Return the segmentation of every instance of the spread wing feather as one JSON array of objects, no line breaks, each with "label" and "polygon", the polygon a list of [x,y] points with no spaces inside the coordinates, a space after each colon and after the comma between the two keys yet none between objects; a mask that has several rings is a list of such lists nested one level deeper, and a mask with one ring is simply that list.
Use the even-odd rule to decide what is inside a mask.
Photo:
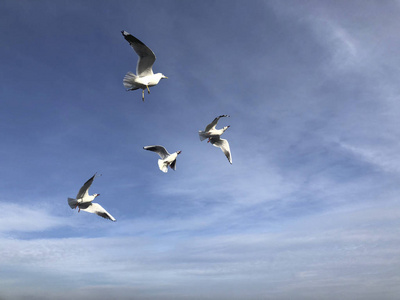
[{"label": "spread wing feather", "polygon": [[76,199],[80,199],[86,197],[84,196],[88,196],[88,191],[93,182],[94,178],[95,178],[97,173],[95,173],[90,179],[85,182],[85,183],[80,189],[76,197]]},{"label": "spread wing feather", "polygon": [[215,129],[216,126],[218,122],[221,117],[229,117],[229,115],[221,115],[217,117],[211,122],[211,123],[206,126],[205,131],[206,132],[212,130],[210,129]]},{"label": "spread wing feather", "polygon": [[225,155],[230,163],[232,164],[232,159],[229,144],[227,140],[225,139],[220,139],[220,137],[213,137],[209,139],[211,140],[210,141],[213,146],[218,147],[222,150]]},{"label": "spread wing feather", "polygon": [[162,146],[158,145],[155,145],[151,146],[147,146],[143,147],[143,149],[155,152],[162,158],[160,159],[164,159],[170,155],[166,149]]},{"label": "spread wing feather", "polygon": [[152,65],[155,63],[156,57],[152,50],[149,48],[142,42],[138,39],[132,35],[125,31],[120,31],[126,40],[135,51],[139,57],[137,64],[136,72],[139,77],[147,76],[149,75],[153,75]]},{"label": "spread wing feather", "polygon": [[174,170],[176,170],[176,158],[170,165],[170,167]]},{"label": "spread wing feather", "polygon": [[115,222],[116,220],[113,216],[106,211],[100,204],[96,203],[90,203],[89,205],[85,206],[80,206],[80,209],[87,212],[92,213],[94,213],[104,218],[111,220]]}]

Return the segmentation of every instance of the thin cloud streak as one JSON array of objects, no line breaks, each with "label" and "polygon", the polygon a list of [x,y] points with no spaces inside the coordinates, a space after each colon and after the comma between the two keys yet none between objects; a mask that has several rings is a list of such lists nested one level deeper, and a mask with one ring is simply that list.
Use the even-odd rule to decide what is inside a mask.
[{"label": "thin cloud streak", "polygon": [[26,232],[43,231],[59,227],[65,226],[70,223],[69,218],[56,216],[52,211],[47,210],[46,205],[21,205],[8,202],[0,202],[0,211],[8,212],[0,219],[0,234],[15,232]]},{"label": "thin cloud streak", "polygon": [[[58,288],[62,288],[64,280],[83,290],[101,281],[112,290],[135,283],[136,288],[143,293],[156,282],[165,282],[164,289],[179,297],[186,294],[189,288],[199,289],[213,280],[218,280],[221,287],[209,290],[207,295],[220,295],[222,288],[234,281],[239,285],[245,277],[251,276],[256,283],[271,282],[260,292],[265,296],[269,295],[269,288],[272,288],[272,294],[283,295],[293,289],[303,290],[299,297],[307,297],[312,289],[326,288],[326,293],[319,296],[326,297],[341,279],[346,279],[348,285],[357,288],[361,282],[359,276],[360,271],[364,274],[362,279],[371,282],[371,287],[365,291],[356,288],[352,295],[368,297],[368,293],[380,288],[380,284],[388,285],[398,279],[395,270],[398,266],[397,252],[392,250],[400,245],[399,232],[393,228],[399,228],[399,213],[384,206],[379,210],[374,207],[360,207],[354,206],[352,210],[331,212],[322,215],[284,223],[285,230],[276,231],[276,228],[264,228],[263,232],[209,235],[190,237],[190,231],[185,235],[164,235],[155,239],[147,237],[135,238],[122,237],[87,239],[78,238],[42,240],[17,240],[1,239],[1,266],[8,269],[13,265],[20,265],[20,272],[26,272],[27,276],[40,268],[43,276],[54,276],[59,279],[49,291],[54,293]],[[388,276],[385,283],[380,282],[379,277],[382,272],[387,272],[388,268],[393,270]],[[287,280],[288,271],[295,279],[290,284]],[[3,291],[13,291],[13,285],[7,287],[3,286]],[[255,297],[253,293],[249,291],[241,296]],[[388,293],[396,293],[398,289],[391,289]]]}]

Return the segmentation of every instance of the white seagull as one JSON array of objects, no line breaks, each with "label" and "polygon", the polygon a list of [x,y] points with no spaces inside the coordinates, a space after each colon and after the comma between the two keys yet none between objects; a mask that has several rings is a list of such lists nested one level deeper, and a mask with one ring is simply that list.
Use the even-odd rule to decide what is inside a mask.
[{"label": "white seagull", "polygon": [[71,198],[68,198],[68,202],[69,206],[73,209],[79,208],[78,213],[81,210],[86,211],[90,213],[94,213],[104,218],[109,219],[115,222],[117,220],[113,216],[106,211],[100,204],[91,202],[97,197],[101,194],[97,194],[89,195],[88,191],[97,173],[96,173],[81,187],[75,199]]},{"label": "white seagull", "polygon": [[211,123],[207,125],[204,131],[199,131],[199,137],[201,141],[208,139],[208,143],[209,141],[213,146],[218,147],[222,150],[225,155],[230,163],[232,164],[232,158],[228,141],[225,139],[221,139],[220,136],[231,126],[226,126],[221,129],[216,129],[216,126],[220,118],[225,117],[229,117],[229,115],[221,115],[217,117],[211,122]]},{"label": "white seagull", "polygon": [[125,31],[120,31],[124,37],[129,43],[139,57],[137,64],[136,71],[136,75],[129,71],[125,76],[123,80],[123,84],[125,88],[129,91],[138,89],[142,89],[142,99],[144,102],[144,91],[146,88],[150,95],[150,91],[149,87],[154,86],[158,84],[160,80],[167,77],[161,73],[153,73],[152,67],[156,59],[156,57],[152,50],[149,48],[142,42],[132,35]]},{"label": "white seagull", "polygon": [[165,172],[164,173],[168,172],[168,166],[172,167],[171,168],[171,169],[176,170],[176,160],[177,156],[182,152],[178,151],[171,154],[162,146],[158,145],[154,145],[152,146],[147,146],[143,147],[143,149],[155,152],[162,158],[158,160],[158,165],[161,171]]}]

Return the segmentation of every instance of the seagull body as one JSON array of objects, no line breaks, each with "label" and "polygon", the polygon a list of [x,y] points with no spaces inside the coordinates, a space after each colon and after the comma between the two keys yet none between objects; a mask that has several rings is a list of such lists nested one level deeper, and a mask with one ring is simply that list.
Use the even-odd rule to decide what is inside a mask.
[{"label": "seagull body", "polygon": [[178,151],[171,154],[162,146],[158,145],[153,145],[155,146],[147,146],[143,147],[143,149],[155,152],[159,155],[161,159],[158,160],[158,165],[161,171],[165,172],[164,173],[168,172],[168,166],[172,167],[171,168],[171,169],[176,170],[176,160],[177,156],[182,152]]},{"label": "seagull body", "polygon": [[226,126],[220,129],[216,129],[216,126],[220,118],[225,117],[230,117],[227,115],[221,115],[217,117],[211,122],[211,123],[207,125],[204,131],[199,131],[199,137],[201,141],[208,139],[208,140],[212,145],[221,149],[227,158],[230,163],[232,164],[232,158],[228,141],[225,139],[221,139],[220,136],[231,126]]},{"label": "seagull body", "polygon": [[230,117],[227,115],[223,115],[216,117],[211,123],[207,125],[204,131],[199,131],[199,136],[201,141],[208,139],[212,137],[220,136],[231,126],[226,126],[220,129],[216,129],[216,126],[220,118],[225,117]]},{"label": "seagull body", "polygon": [[81,209],[90,213],[94,213],[104,218],[109,219],[113,221],[117,220],[103,208],[100,204],[91,202],[97,197],[101,194],[97,194],[89,195],[88,191],[96,176],[96,174],[94,174],[81,188],[78,193],[75,199],[73,198],[68,198],[68,202],[69,206],[73,209],[79,208],[78,213]]},{"label": "seagull body", "polygon": [[150,95],[150,91],[149,87],[154,86],[158,84],[160,80],[167,77],[161,73],[153,73],[152,67],[156,59],[156,57],[152,50],[143,43],[138,39],[125,31],[120,31],[124,37],[129,43],[139,57],[137,64],[136,71],[136,75],[131,72],[128,72],[123,79],[123,83],[127,91],[142,89],[142,99],[144,102],[144,91],[146,88]]}]

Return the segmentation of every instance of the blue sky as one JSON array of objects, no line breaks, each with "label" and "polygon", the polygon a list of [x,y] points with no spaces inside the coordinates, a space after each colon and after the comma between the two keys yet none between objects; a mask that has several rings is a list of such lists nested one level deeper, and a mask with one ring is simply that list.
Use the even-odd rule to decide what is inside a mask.
[{"label": "blue sky", "polygon": [[[0,2],[0,126],[0,210],[0,299],[365,299],[397,299],[400,292],[400,229],[400,167],[399,80],[400,72],[399,1],[30,1],[6,1]],[[170,77],[153,88],[143,104],[140,91],[126,92],[121,82],[126,72],[135,71],[137,56],[120,34],[124,29],[148,45],[158,56],[153,69]],[[70,209],[67,202],[96,171],[103,175],[93,182],[90,192],[102,194],[96,200],[118,220],[114,223],[94,215]],[[220,150],[198,139],[197,132],[222,113],[232,117],[220,119],[219,127],[232,125],[223,135],[230,143],[233,161],[231,166]],[[163,145],[171,152],[182,150],[175,172],[162,173],[157,166],[157,155],[141,148],[153,144]]]}]

